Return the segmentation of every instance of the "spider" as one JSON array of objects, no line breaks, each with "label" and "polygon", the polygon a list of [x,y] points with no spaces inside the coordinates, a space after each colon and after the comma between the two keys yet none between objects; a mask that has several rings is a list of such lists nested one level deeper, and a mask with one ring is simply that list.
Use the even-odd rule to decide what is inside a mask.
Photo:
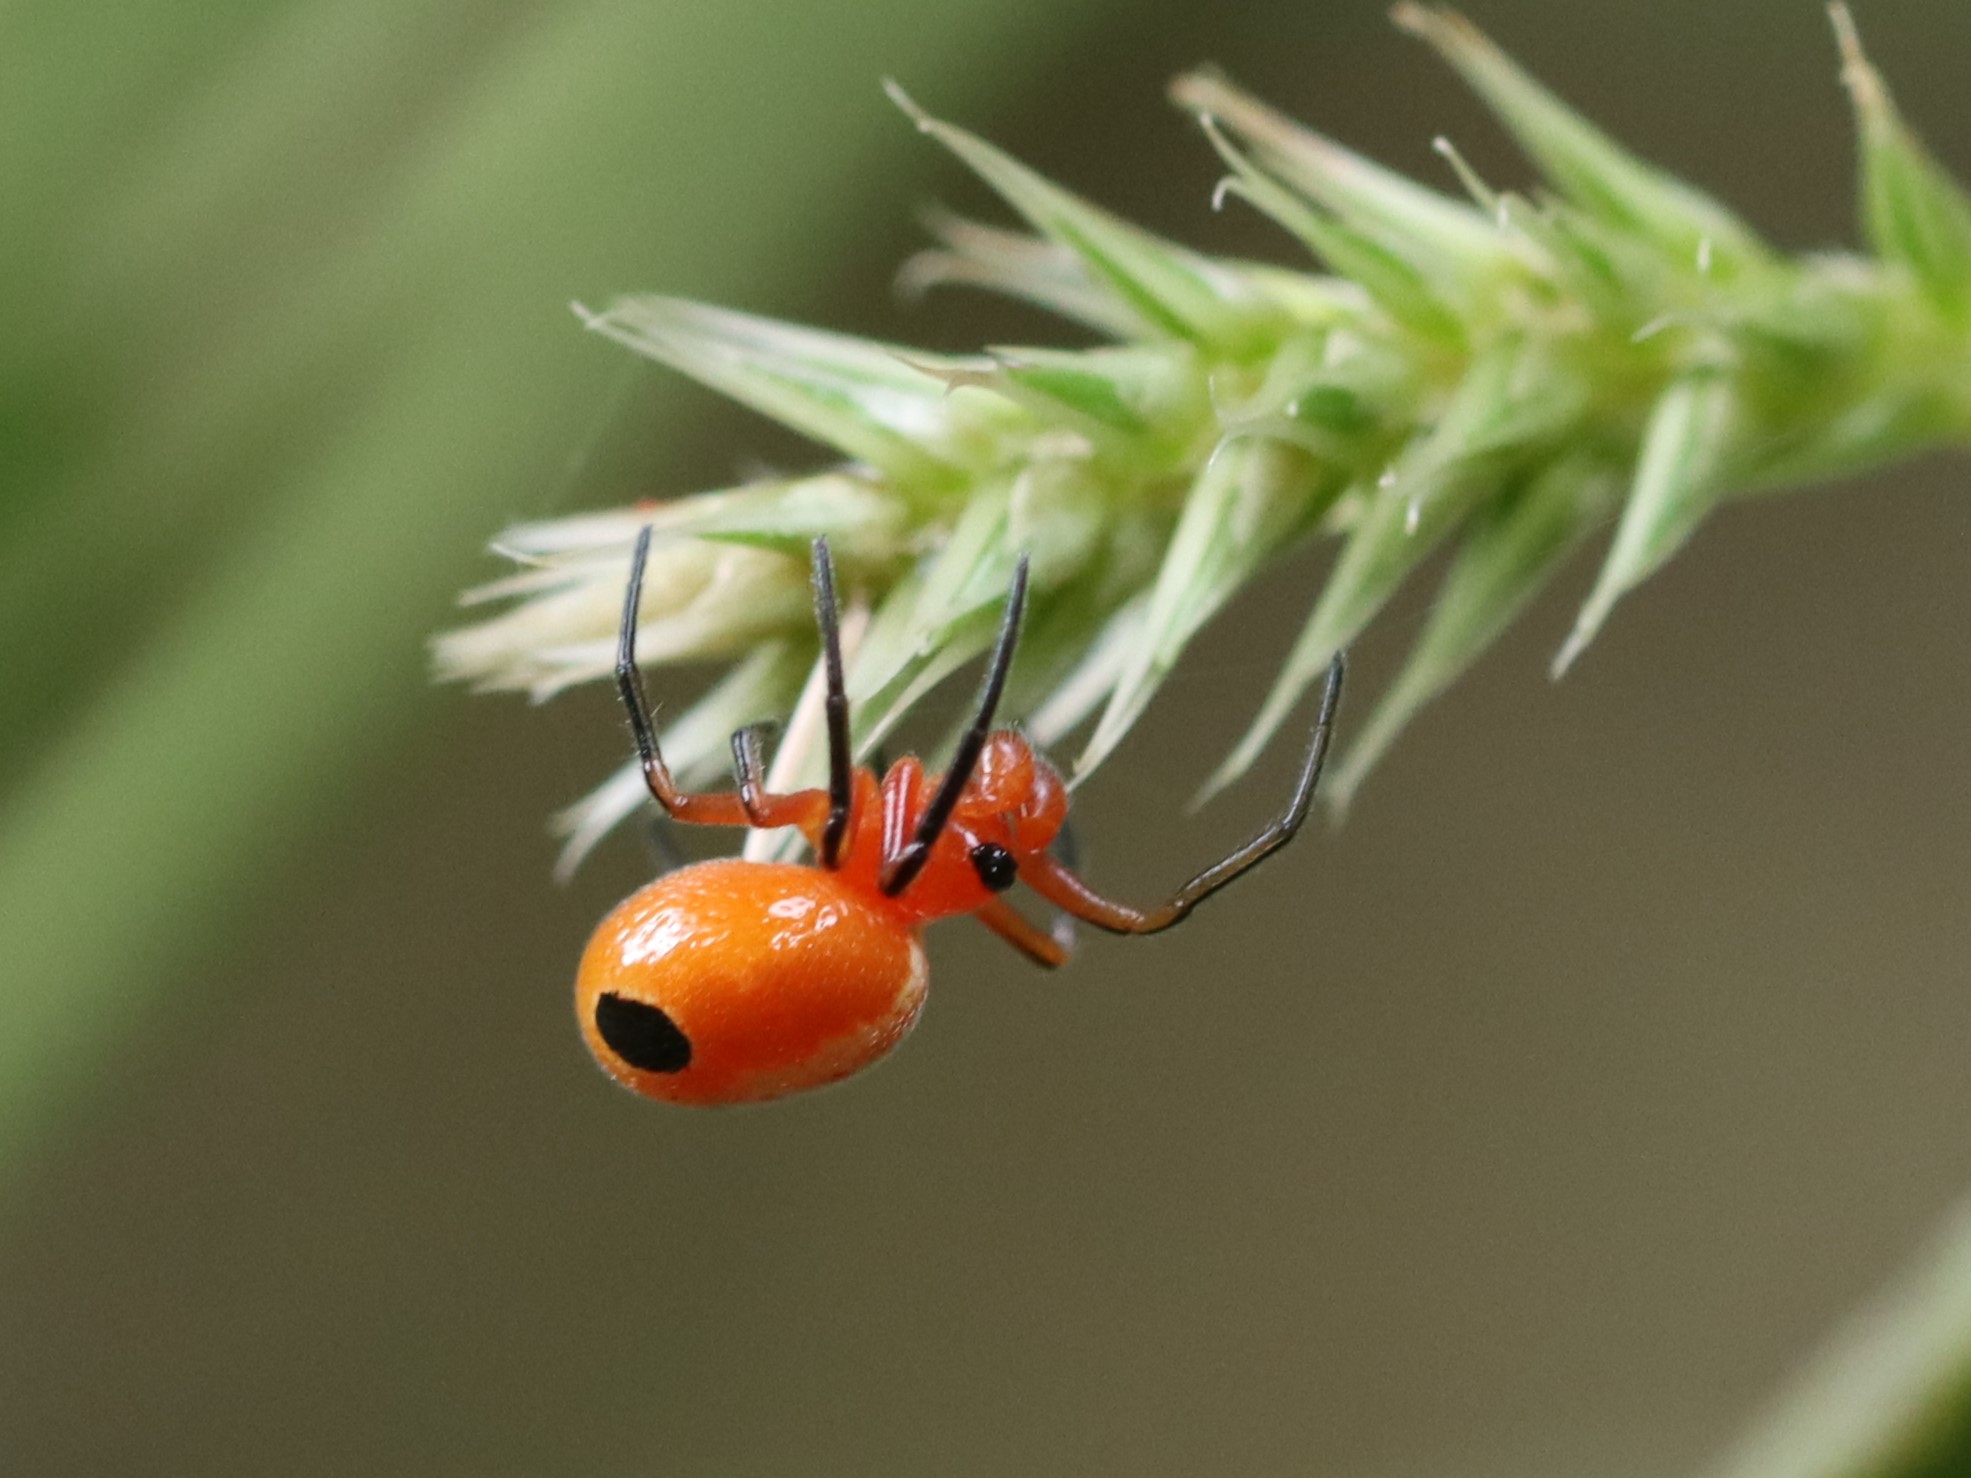
[{"label": "spider", "polygon": [[[1043,968],[1059,967],[1071,955],[1075,919],[1117,934],[1155,934],[1184,920],[1198,904],[1292,840],[1307,816],[1328,745],[1345,673],[1341,655],[1331,665],[1309,749],[1287,809],[1247,843],[1193,878],[1155,909],[1138,909],[1095,892],[1054,850],[1070,809],[1065,781],[1015,728],[992,728],[1022,623],[1029,563],[1020,557],[975,713],[942,776],[929,776],[916,756],[904,756],[881,775],[853,764],[832,563],[825,537],[812,543],[812,580],[825,669],[828,786],[782,794],[766,790],[758,725],[733,734],[736,791],[701,794],[678,789],[658,747],[635,653],[637,610],[651,534],[646,527],[636,539],[620,625],[616,678],[648,789],[662,811],[678,822],[760,828],[797,827],[813,849],[813,865],[717,858],[666,873],[625,900],[596,929],[580,962],[575,990],[586,1043],[606,1073],[639,1094],[680,1104],[713,1105],[767,1100],[839,1080],[885,1056],[914,1025],[924,1001],[929,971],[920,932],[931,920],[968,912]],[[1002,896],[1020,880],[1059,911],[1049,930],[1030,922]]]}]

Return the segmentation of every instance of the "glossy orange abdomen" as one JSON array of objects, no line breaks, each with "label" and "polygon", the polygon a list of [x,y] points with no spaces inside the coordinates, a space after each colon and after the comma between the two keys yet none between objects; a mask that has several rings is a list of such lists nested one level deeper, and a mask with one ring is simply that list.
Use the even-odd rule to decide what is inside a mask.
[{"label": "glossy orange abdomen", "polygon": [[923,1005],[928,965],[915,927],[884,899],[848,889],[838,875],[812,867],[721,859],[680,869],[644,887],[613,910],[591,937],[577,975],[577,1008],[584,1037],[602,1067],[625,1086],[651,1097],[684,1104],[721,1104],[765,1100],[837,1080],[884,1056],[911,1029]]}]

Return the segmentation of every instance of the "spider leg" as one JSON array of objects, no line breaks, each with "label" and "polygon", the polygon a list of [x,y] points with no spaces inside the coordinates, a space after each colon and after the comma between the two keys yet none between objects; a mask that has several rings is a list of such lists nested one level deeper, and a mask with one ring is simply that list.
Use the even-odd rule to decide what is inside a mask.
[{"label": "spider leg", "polygon": [[759,722],[734,731],[730,741],[735,777],[741,802],[753,827],[761,827],[771,824],[765,817],[767,797],[763,754],[764,733],[773,726],[767,722]]},{"label": "spider leg", "polygon": [[1062,940],[1057,931],[1051,934],[1042,930],[1023,916],[1002,897],[994,897],[974,913],[976,917],[997,935],[1018,949],[1036,964],[1049,969],[1057,968],[1066,962],[1071,952],[1072,938]]},{"label": "spider leg", "polygon": [[822,636],[826,681],[826,719],[829,748],[829,811],[818,849],[821,865],[832,870],[839,865],[841,849],[850,824],[853,798],[853,757],[832,559],[826,536],[816,537],[812,547],[813,586],[817,625]]},{"label": "spider leg", "polygon": [[[651,530],[647,525],[639,531],[633,551],[620,626],[615,675],[619,694],[626,709],[646,787],[667,816],[676,821],[699,824],[746,826],[754,824],[748,805],[736,793],[708,794],[682,791],[676,786],[657,741],[635,654],[637,622],[643,578],[651,540]],[[820,792],[807,792],[784,798],[762,796],[762,800],[802,801]],[[798,824],[790,818],[773,824]]]},{"label": "spider leg", "polygon": [[813,788],[781,795],[766,789],[762,737],[776,726],[768,720],[737,729],[729,739],[740,803],[750,826],[760,829],[794,826],[806,829],[819,820],[827,798],[824,792]]},{"label": "spider leg", "polygon": [[1291,841],[1306,820],[1330,742],[1345,673],[1345,657],[1338,653],[1331,666],[1307,755],[1293,795],[1285,811],[1247,843],[1185,883],[1162,905],[1146,912],[1096,893],[1062,860],[1047,854],[1023,860],[1019,876],[1043,897],[1062,910],[1097,927],[1119,934],[1150,934],[1170,928],[1187,917],[1196,906]]},{"label": "spider leg", "polygon": [[974,720],[957,745],[949,769],[923,813],[911,841],[892,858],[882,875],[881,891],[892,898],[901,894],[922,870],[972,776],[989,733],[1007,679],[1024,608],[1029,570],[1028,556],[1021,555],[1017,563],[995,651],[988,668]]}]

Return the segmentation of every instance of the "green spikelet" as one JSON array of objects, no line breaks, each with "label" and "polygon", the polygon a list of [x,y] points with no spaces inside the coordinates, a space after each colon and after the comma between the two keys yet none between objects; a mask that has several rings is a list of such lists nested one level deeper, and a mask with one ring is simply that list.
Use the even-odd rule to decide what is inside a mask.
[{"label": "green spikelet", "polygon": [[[1470,83],[1539,170],[1542,187],[1524,194],[1490,188],[1440,139],[1463,196],[1411,182],[1282,116],[1213,73],[1184,76],[1172,89],[1229,170],[1220,194],[1257,208],[1315,261],[1311,271],[1212,258],[1132,226],[890,90],[912,121],[993,187],[1027,230],[938,218],[937,245],[905,266],[906,285],[966,284],[1026,299],[1104,337],[1091,349],[1004,346],[959,358],[922,353],[669,299],[632,296],[581,318],[589,327],[802,431],[846,461],[818,474],[512,531],[499,544],[527,568],[474,594],[519,603],[436,643],[444,675],[544,695],[606,672],[628,547],[640,525],[655,530],[639,641],[649,661],[740,658],[727,679],[665,731],[674,766],[690,782],[721,768],[720,727],[812,703],[815,651],[804,591],[807,541],[829,535],[848,591],[854,733],[863,753],[989,644],[1010,569],[1023,551],[1033,562],[1029,617],[1009,699],[1042,743],[1079,742],[1078,778],[1113,754],[1200,629],[1271,562],[1313,541],[1337,540],[1338,554],[1283,668],[1206,794],[1243,775],[1327,668],[1425,564],[1448,553],[1435,607],[1403,670],[1343,747],[1328,797],[1344,805],[1419,710],[1474,663],[1569,557],[1613,524],[1599,575],[1554,664],[1577,661],[1611,614],[1727,501],[1971,439],[1971,204],[1907,130],[1839,7],[1833,17],[1861,140],[1864,255],[1784,256],[1721,203],[1625,151],[1451,11],[1404,3],[1394,14]],[[570,862],[641,799],[627,771],[569,812]],[[813,781],[822,762],[797,711],[774,769],[780,784]]]}]

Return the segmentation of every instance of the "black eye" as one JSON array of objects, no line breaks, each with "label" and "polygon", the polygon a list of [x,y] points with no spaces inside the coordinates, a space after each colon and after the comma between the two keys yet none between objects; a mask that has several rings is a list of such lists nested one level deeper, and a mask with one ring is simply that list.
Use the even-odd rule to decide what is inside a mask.
[{"label": "black eye", "polygon": [[674,1073],[683,1070],[691,1061],[692,1049],[689,1040],[664,1011],[656,1007],[611,993],[600,995],[595,1008],[595,1023],[600,1037],[620,1059],[633,1068],[654,1073]]},{"label": "black eye", "polygon": [[1017,872],[1017,861],[1006,848],[994,843],[981,843],[971,850],[970,859],[981,880],[988,889],[996,893],[1005,891],[1013,885]]}]

